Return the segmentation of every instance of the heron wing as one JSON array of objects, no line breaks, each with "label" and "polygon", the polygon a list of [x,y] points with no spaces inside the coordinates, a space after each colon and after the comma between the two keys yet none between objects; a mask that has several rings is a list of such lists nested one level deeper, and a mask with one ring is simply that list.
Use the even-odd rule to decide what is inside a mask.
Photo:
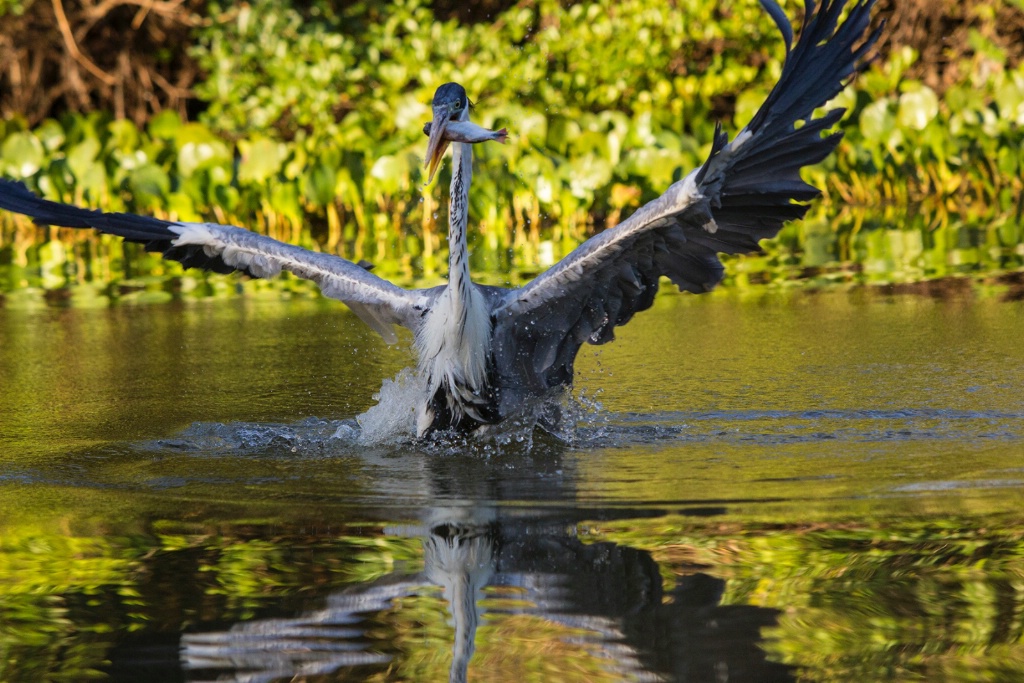
[{"label": "heron wing", "polygon": [[0,180],[0,208],[30,216],[36,223],[73,228],[90,228],[142,244],[147,251],[162,253],[164,257],[181,263],[186,267],[194,267],[221,273],[240,271],[255,278],[271,278],[284,270],[317,283],[325,296],[343,301],[362,319],[390,343],[398,340],[391,325],[398,324],[415,329],[429,300],[427,293],[405,290],[369,272],[367,268],[337,256],[315,252],[266,237],[242,228],[211,223],[172,222],[151,217],[125,213],[110,213],[54,202],[40,198],[19,182]]},{"label": "heron wing", "polygon": [[866,67],[865,55],[878,36],[877,30],[864,40],[874,0],[856,0],[842,24],[838,24],[845,0],[806,1],[806,19],[797,44],[791,48],[792,28],[774,0],[761,0],[786,41],[787,55],[781,78],[752,120],[732,142],[718,129],[707,162],[620,224],[593,237],[525,287],[509,291],[494,313],[496,350],[507,372],[517,377],[504,380],[547,386],[571,382],[573,361],[581,343],[601,344],[613,339],[615,328],[652,304],[662,276],[666,276],[682,290],[698,293],[713,289],[725,272],[718,254],[758,251],[760,240],[774,236],[785,222],[802,217],[819,190],[800,179],[800,168],[824,159],[837,145],[842,133],[821,136],[839,120],[843,110],[833,110],[815,119],[812,112],[836,95],[852,75]]}]

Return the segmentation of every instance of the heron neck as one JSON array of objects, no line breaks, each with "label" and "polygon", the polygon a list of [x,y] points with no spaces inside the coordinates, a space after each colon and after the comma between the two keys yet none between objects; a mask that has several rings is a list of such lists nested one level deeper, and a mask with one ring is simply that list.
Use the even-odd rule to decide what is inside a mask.
[{"label": "heron neck", "polygon": [[467,235],[469,192],[472,172],[472,145],[455,141],[453,145],[453,169],[450,188],[449,229],[449,287],[457,291],[464,289],[469,284],[470,278],[468,259]]}]

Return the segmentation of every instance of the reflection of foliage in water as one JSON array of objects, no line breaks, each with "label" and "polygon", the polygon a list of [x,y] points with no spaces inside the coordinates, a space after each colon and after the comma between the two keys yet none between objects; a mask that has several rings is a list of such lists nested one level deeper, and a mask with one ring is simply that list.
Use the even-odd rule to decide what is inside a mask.
[{"label": "reflection of foliage in water", "polygon": [[[750,605],[781,610],[778,625],[764,632],[769,656],[797,667],[810,680],[991,677],[1021,674],[1024,658],[1020,643],[1024,632],[1024,519],[979,515],[921,521],[788,523],[745,522],[730,516],[720,522],[671,517],[581,524],[577,533],[591,541],[608,541],[650,551],[670,583],[696,571],[726,580],[725,605]],[[5,680],[79,679],[101,669],[107,650],[134,632],[165,632],[251,618],[264,608],[308,609],[307,594],[374,583],[390,575],[413,576],[423,568],[419,540],[386,536],[379,525],[345,526],[333,531],[283,522],[223,522],[202,523],[156,522],[145,532],[110,536],[102,526],[75,533],[66,528],[10,523],[0,539],[0,636]],[[501,673],[500,680],[574,670],[577,680],[612,677],[584,633],[528,614],[502,613],[501,605],[517,605],[517,591],[498,587],[484,593],[493,610],[479,630],[473,668]],[[448,670],[452,632],[439,590],[427,587],[368,617],[366,634],[376,650],[393,655],[390,672],[407,680],[438,680]]]},{"label": "reflection of foliage in water", "polygon": [[85,536],[27,525],[4,528],[0,543],[0,650],[3,654],[0,676],[3,680],[76,680],[101,674],[109,649],[128,634],[143,631],[174,632],[208,620],[243,620],[252,618],[257,611],[284,598],[299,602],[310,587],[340,586],[370,582],[398,568],[414,573],[419,567],[419,543],[380,536],[380,529],[366,529],[367,536],[316,537],[251,537],[255,525],[241,524],[226,536],[207,526],[157,522],[151,532],[124,536],[106,535],[102,527]]},{"label": "reflection of foliage in water", "polygon": [[997,516],[973,518],[955,517],[925,520],[778,525],[729,523],[696,526],[689,522],[673,541],[666,538],[673,523],[668,520],[630,522],[630,529],[603,527],[596,537],[649,548],[662,567],[695,568],[726,580],[725,603],[754,605],[781,610],[778,626],[766,629],[764,646],[771,658],[798,667],[807,680],[964,680],[1002,680],[1024,674],[1024,533],[1021,520]]},{"label": "reflection of foliage in water", "polygon": [[[105,651],[111,644],[110,631],[119,628],[137,628],[143,625],[137,610],[140,606],[134,587],[143,550],[110,543],[101,537],[77,537],[44,532],[36,527],[6,528],[0,540],[0,659],[0,678],[7,680],[49,680],[99,675]],[[77,619],[75,607],[100,604],[111,600],[122,608],[111,621],[84,621]]]}]

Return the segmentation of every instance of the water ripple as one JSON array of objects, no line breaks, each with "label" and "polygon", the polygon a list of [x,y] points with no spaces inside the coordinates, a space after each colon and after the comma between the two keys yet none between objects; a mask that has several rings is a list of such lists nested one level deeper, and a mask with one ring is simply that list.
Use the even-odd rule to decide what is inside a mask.
[{"label": "water ripple", "polygon": [[[863,410],[754,411],[671,411],[647,413],[578,413],[576,426],[557,435],[543,435],[543,444],[573,451],[668,444],[717,442],[766,446],[818,442],[894,442],[948,440],[1024,440],[1024,413],[927,409]],[[248,423],[195,423],[176,436],[138,444],[145,451],[213,456],[263,455],[268,456],[329,456],[363,451],[368,447],[358,421],[309,418],[292,424]],[[506,436],[476,441],[466,436],[416,443],[407,438],[389,445],[436,455],[473,452],[486,456],[519,448],[528,453],[534,445],[533,437],[517,438]]]}]

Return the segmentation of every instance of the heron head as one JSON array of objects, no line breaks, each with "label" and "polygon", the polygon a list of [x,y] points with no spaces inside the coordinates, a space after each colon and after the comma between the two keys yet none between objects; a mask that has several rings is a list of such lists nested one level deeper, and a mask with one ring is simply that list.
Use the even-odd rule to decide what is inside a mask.
[{"label": "heron head", "polygon": [[428,170],[428,183],[432,180],[449,143],[449,139],[445,135],[445,130],[450,121],[468,121],[469,103],[466,91],[462,86],[453,82],[442,84],[435,92],[432,103],[433,115],[429,130],[429,137],[426,158],[426,166]]}]

